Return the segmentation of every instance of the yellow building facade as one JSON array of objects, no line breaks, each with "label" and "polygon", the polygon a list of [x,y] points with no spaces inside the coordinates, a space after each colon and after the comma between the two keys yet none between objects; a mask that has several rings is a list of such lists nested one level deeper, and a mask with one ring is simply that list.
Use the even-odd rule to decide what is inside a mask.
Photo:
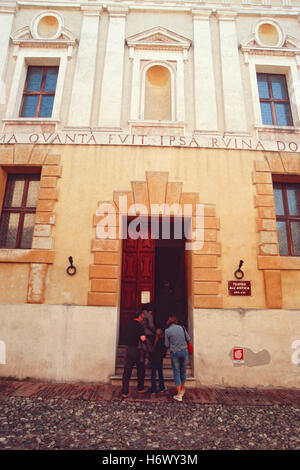
[{"label": "yellow building facade", "polygon": [[[55,381],[108,383],[117,377],[116,363],[122,328],[127,314],[147,301],[158,302],[160,281],[170,278],[180,317],[187,326],[194,345],[190,386],[300,387],[299,376],[300,350],[300,99],[299,76],[300,41],[298,2],[197,3],[189,2],[91,2],[69,1],[48,3],[27,0],[0,4],[3,39],[0,45],[1,63],[0,204],[1,210],[0,233],[0,376]],[[141,234],[157,221],[170,223],[172,232],[185,215],[182,237],[159,236],[148,239]],[[131,226],[141,241],[124,235]]]}]

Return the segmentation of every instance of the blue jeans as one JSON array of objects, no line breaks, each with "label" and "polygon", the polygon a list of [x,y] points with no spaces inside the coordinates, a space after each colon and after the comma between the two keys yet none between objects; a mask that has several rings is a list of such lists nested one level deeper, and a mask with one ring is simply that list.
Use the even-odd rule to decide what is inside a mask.
[{"label": "blue jeans", "polygon": [[171,352],[171,360],[174,377],[174,381],[176,386],[178,386],[182,383],[186,382],[186,370],[188,359],[188,351],[186,350],[181,350],[183,351],[178,351],[175,353]]}]

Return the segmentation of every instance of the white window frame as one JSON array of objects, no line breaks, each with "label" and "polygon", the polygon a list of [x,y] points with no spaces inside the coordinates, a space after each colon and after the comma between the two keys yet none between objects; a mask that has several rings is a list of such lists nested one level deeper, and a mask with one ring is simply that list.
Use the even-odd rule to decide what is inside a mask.
[{"label": "white window frame", "polygon": [[[9,96],[6,114],[4,121],[33,122],[60,121],[60,113],[63,93],[63,89],[65,78],[68,58],[67,57],[67,50],[40,49],[22,48],[18,52],[16,65],[12,81],[12,85]],[[22,98],[27,74],[28,66],[59,66],[55,95],[51,117],[47,118],[40,118],[36,117],[32,118],[26,117],[19,117]]]},{"label": "white window frame", "polygon": [[[295,57],[283,56],[249,55],[248,59],[249,63],[249,68],[251,88],[253,100],[254,124],[256,128],[267,129],[292,129],[300,127],[300,89],[299,74],[297,66],[297,60]],[[291,111],[293,122],[293,126],[287,126],[265,125],[262,122],[259,93],[257,79],[257,73],[282,74],[286,76],[287,87]]]}]

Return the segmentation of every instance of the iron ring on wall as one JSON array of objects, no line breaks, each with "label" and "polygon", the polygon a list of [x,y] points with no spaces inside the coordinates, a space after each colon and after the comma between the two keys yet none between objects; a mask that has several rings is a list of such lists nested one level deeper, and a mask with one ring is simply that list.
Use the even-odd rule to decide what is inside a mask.
[{"label": "iron ring on wall", "polygon": [[75,275],[77,270],[75,266],[73,264],[73,259],[71,255],[68,259],[69,259],[70,265],[66,270],[67,274],[71,276]]},{"label": "iron ring on wall", "polygon": [[235,271],[234,274],[235,278],[239,280],[243,279],[244,275],[244,272],[240,269],[239,269]]},{"label": "iron ring on wall", "polygon": [[74,266],[69,266],[66,270],[67,273],[71,276],[75,275],[77,270],[76,271],[76,267]]}]

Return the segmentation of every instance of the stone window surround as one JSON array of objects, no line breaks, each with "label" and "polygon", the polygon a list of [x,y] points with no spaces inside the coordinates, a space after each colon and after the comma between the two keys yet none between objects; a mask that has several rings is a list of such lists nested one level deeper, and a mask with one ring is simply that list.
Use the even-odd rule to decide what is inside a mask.
[{"label": "stone window surround", "polygon": [[[143,101],[145,81],[145,65],[158,64],[165,66],[170,70],[174,88],[172,90],[172,118],[173,122],[184,124],[185,118],[184,87],[184,64],[188,59],[188,51],[191,45],[191,41],[164,28],[158,27],[127,38],[126,42],[129,49],[129,58],[132,62],[132,81],[130,115],[129,123],[131,124],[143,121]],[[164,121],[158,121],[164,127]],[[157,41],[157,35],[161,38]]]},{"label": "stone window surround", "polygon": [[[300,128],[300,95],[300,90],[297,90],[297,84],[299,80],[298,66],[296,57],[285,56],[277,57],[262,55],[255,55],[250,54],[247,59],[249,66],[250,82],[253,102],[254,126],[257,131],[266,130],[272,130],[276,131],[278,129],[286,130],[286,132],[293,131]],[[258,89],[257,80],[257,73],[274,73],[283,74],[286,76],[288,92],[292,116],[294,124],[293,126],[277,126],[263,125],[262,121]],[[266,51],[265,54],[269,54]]]},{"label": "stone window surround", "polygon": [[290,256],[279,256],[279,249],[277,232],[275,207],[273,191],[272,174],[289,175],[299,175],[300,181],[300,157],[296,154],[281,152],[275,155],[266,155],[264,160],[255,161],[255,170],[253,173],[253,183],[256,187],[255,206],[258,210],[257,231],[259,235],[258,252],[258,269],[263,271],[265,286],[265,290],[266,304],[267,308],[281,309],[283,301],[281,279],[281,271],[286,270],[300,270],[300,257]]},{"label": "stone window surround", "polygon": [[185,117],[184,102],[184,83],[183,58],[178,56],[178,51],[142,51],[138,50],[135,54],[133,68],[133,80],[130,117],[130,122],[134,122],[143,121],[143,112],[144,106],[143,101],[145,82],[145,66],[142,65],[146,63],[146,67],[159,64],[166,67],[170,70],[172,83],[172,120],[175,122],[184,122]]},{"label": "stone window surround", "polygon": [[[223,298],[221,291],[222,272],[218,265],[218,259],[221,255],[221,244],[217,241],[220,228],[220,221],[216,214],[216,206],[204,204],[204,247],[198,251],[186,251],[187,273],[189,290],[187,297],[190,308],[223,308]],[[94,258],[94,262],[90,267],[91,290],[88,294],[88,305],[95,306],[119,306],[121,289],[122,242],[117,233],[115,239],[93,239],[91,248]],[[181,205],[188,204],[196,205],[199,201],[199,194],[182,192],[182,182],[168,182],[168,172],[156,172],[146,171],[146,181],[131,181],[132,191],[113,191],[113,202],[116,212],[116,233],[119,230],[119,214],[118,201],[120,196],[128,196],[128,209],[134,202],[142,204],[149,208],[151,204],[159,204],[166,203],[171,205],[177,203]],[[95,215],[93,219],[93,225],[96,232],[96,226],[103,217]],[[192,227],[194,231],[196,224],[196,217],[192,216]]]},{"label": "stone window surround", "polygon": [[[60,112],[67,65],[67,61],[72,57],[72,53],[77,41],[74,35],[64,27],[63,18],[56,12],[44,10],[33,18],[31,26],[33,30],[37,20],[46,15],[51,14],[57,18],[59,25],[58,30],[59,38],[41,39],[35,37],[35,32],[28,26],[16,31],[10,36],[13,44],[13,56],[16,60],[16,64],[11,82],[12,84],[8,100],[5,117],[2,121],[6,124],[30,124],[31,126],[35,124],[56,124],[60,119]],[[19,117],[20,107],[27,71],[27,65],[52,65],[59,66],[59,70],[53,107],[51,118],[34,118],[28,119]]]},{"label": "stone window surround", "polygon": [[[67,63],[67,55],[66,51],[39,50],[34,49],[30,50],[26,49],[21,49],[18,55],[10,92],[5,119],[3,119],[4,123],[10,123],[15,122],[20,124],[30,122],[31,124],[35,122],[39,124],[44,123],[60,122],[60,114]],[[59,70],[58,75],[55,96],[51,118],[20,118],[19,116],[20,108],[27,71],[28,65],[47,66],[59,66]]]},{"label": "stone window surround", "polygon": [[[48,146],[39,146],[18,144],[14,145],[5,145],[0,148],[0,180],[4,189],[6,185],[7,166],[12,173],[14,169],[23,169],[28,172],[31,168],[41,168],[41,173],[40,186],[33,236],[32,249],[14,249],[0,248],[0,263],[25,263],[30,265],[27,295],[27,303],[44,303],[46,277],[49,264],[53,264],[55,255],[53,248],[52,228],[55,224],[55,216],[54,209],[58,196],[57,181],[61,176],[60,155],[51,155]],[[0,208],[1,208],[4,195],[4,190],[0,195]]]}]

